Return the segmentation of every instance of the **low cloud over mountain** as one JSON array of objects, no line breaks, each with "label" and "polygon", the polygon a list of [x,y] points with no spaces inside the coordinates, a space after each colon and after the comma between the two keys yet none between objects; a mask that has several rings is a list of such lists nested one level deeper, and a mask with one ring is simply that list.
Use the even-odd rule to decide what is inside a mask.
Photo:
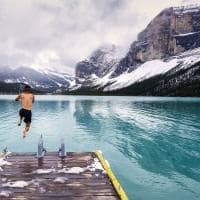
[{"label": "low cloud over mountain", "polygon": [[1,0],[0,13],[0,66],[29,66],[43,68],[52,68],[58,70],[66,71],[70,73],[74,73],[74,68],[77,61],[84,59],[96,48],[104,44],[111,43],[122,47],[122,54],[126,52],[129,45],[136,37],[138,32],[142,30],[155,15],[163,8],[180,4],[184,1],[180,0],[151,0],[151,3],[147,7],[146,0],[136,0],[132,1],[128,0],[70,0],[66,1],[60,0]]}]

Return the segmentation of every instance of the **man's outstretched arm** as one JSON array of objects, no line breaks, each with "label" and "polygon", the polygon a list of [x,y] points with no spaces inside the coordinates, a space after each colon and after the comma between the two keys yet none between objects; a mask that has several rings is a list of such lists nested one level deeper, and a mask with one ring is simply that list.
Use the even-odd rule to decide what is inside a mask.
[{"label": "man's outstretched arm", "polygon": [[21,95],[20,94],[16,96],[18,97],[15,98],[15,101],[17,101],[21,99]]}]

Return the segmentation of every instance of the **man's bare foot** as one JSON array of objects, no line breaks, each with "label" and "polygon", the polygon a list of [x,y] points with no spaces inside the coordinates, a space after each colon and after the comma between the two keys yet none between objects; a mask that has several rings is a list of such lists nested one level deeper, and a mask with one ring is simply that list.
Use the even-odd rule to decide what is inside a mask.
[{"label": "man's bare foot", "polygon": [[28,133],[28,132],[24,130],[23,133],[23,139],[26,138],[26,137]]}]

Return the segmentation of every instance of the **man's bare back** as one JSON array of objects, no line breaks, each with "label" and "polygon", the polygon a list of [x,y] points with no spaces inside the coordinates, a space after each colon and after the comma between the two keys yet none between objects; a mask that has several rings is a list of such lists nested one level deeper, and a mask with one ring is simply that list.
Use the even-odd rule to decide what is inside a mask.
[{"label": "man's bare back", "polygon": [[32,109],[32,105],[34,102],[34,95],[31,93],[24,93],[24,92],[20,94],[16,97],[16,100],[21,100],[21,106],[23,109],[30,110]]},{"label": "man's bare back", "polygon": [[24,122],[26,123],[26,126],[23,132],[23,138],[25,138],[28,133],[28,132],[30,128],[31,121],[32,115],[32,104],[34,103],[35,99],[34,95],[31,93],[31,89],[30,86],[26,85],[24,88],[23,92],[17,96],[15,100],[17,101],[20,100],[21,102],[21,107],[22,107],[19,112],[19,121],[18,126],[20,126],[23,118],[24,118]]}]

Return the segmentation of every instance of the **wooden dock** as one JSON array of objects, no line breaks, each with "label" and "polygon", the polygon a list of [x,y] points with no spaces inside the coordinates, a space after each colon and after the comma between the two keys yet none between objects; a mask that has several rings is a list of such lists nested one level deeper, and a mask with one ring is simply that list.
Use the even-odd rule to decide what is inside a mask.
[{"label": "wooden dock", "polygon": [[93,152],[79,153],[72,153],[74,152],[67,153],[66,159],[61,159],[56,152],[48,152],[43,158],[39,159],[37,158],[35,153],[12,153],[5,159],[3,164],[0,165],[0,200],[8,199],[17,200],[55,200],[76,200],[111,200],[122,199],[115,188],[107,172],[104,170],[97,154]]}]

